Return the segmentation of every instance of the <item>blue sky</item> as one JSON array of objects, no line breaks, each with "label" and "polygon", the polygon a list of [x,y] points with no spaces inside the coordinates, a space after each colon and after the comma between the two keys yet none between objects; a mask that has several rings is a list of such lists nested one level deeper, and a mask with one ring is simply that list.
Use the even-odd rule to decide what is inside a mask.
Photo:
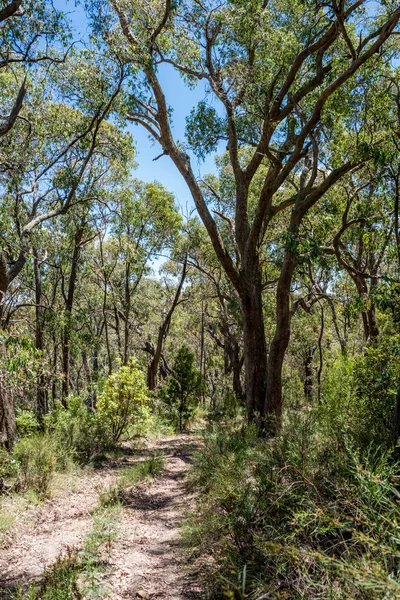
[{"label": "blue sky", "polygon": [[[184,215],[195,206],[185,183],[169,157],[165,156],[156,161],[152,160],[162,152],[159,146],[150,140],[147,132],[141,127],[130,123],[127,128],[133,135],[137,152],[136,159],[138,166],[133,175],[141,180],[150,182],[156,180],[160,181],[167,189],[175,194],[178,203]],[[206,90],[202,81],[194,90],[187,88],[178,73],[170,66],[165,64],[160,71],[159,75],[168,103],[173,109],[173,133],[176,140],[184,141],[185,120],[194,106],[201,100],[205,98]],[[74,40],[84,40],[88,38],[89,30],[88,23],[82,6],[75,6],[74,0],[54,0],[54,6],[66,13],[74,28]],[[192,157],[192,166],[196,174],[199,175],[215,171],[214,156],[209,156],[203,163]]]}]

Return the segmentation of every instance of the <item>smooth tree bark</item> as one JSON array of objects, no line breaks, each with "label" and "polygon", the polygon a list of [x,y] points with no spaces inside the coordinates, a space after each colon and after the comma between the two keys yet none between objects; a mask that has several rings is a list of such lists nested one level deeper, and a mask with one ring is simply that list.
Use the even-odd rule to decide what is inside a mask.
[{"label": "smooth tree bark", "polygon": [[[126,42],[144,78],[147,96],[131,95],[132,108],[127,115],[128,119],[143,126],[162,147],[164,155],[168,155],[185,181],[220,262],[242,301],[247,412],[252,421],[258,414],[262,422],[273,420],[272,432],[279,426],[282,409],[282,365],[290,335],[290,288],[296,265],[296,240],[304,216],[333,185],[362,161],[357,157],[346,160],[339,167],[328,170],[322,179],[319,175],[320,159],[320,123],[326,103],[379,51],[392,34],[400,18],[400,8],[394,11],[370,33],[353,43],[345,25],[365,2],[361,0],[345,8],[343,3],[330,13],[324,11],[325,25],[305,41],[285,73],[278,69],[268,84],[264,84],[265,94],[256,107],[262,121],[257,139],[249,144],[253,151],[246,164],[240,157],[241,141],[237,122],[247,108],[245,102],[253,88],[252,72],[258,58],[259,16],[256,9],[250,17],[254,18],[253,39],[249,38],[247,47],[241,48],[241,84],[233,85],[228,76],[225,81],[219,58],[223,60],[219,49],[229,42],[219,19],[218,8],[199,7],[201,17],[187,16],[183,6],[181,20],[187,19],[187,32],[193,31],[193,43],[197,45],[201,58],[193,63],[180,61],[173,52],[166,55],[158,40],[161,33],[170,31],[179,8],[167,0],[157,26],[149,27],[148,36],[136,37],[135,22],[117,0],[110,0]],[[172,136],[171,115],[157,71],[157,64],[172,64],[183,75],[206,81],[212,93],[220,102],[225,115],[227,147],[235,185],[233,232],[237,259],[233,258],[230,249],[225,245],[219,229],[193,170],[190,158]],[[291,209],[287,243],[276,295],[276,329],[268,355],[265,341],[260,254],[265,234],[278,213]],[[302,173],[297,190],[291,197],[277,201],[277,192],[302,164]],[[252,215],[249,209],[249,194],[254,179],[266,166],[266,173],[257,201],[252,203]],[[343,43],[348,47],[348,58],[343,58],[341,69],[336,62],[334,72],[330,54]],[[284,141],[276,132],[283,123],[288,124]],[[302,105],[312,99],[312,105],[307,114],[302,112]],[[269,10],[266,4],[261,10]]]}]

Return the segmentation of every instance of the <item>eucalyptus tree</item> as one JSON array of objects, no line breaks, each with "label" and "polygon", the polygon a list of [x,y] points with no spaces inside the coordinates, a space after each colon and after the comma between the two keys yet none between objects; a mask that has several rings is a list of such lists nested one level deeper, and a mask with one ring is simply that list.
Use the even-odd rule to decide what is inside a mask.
[{"label": "eucalyptus tree", "polygon": [[[204,332],[208,333],[214,341],[217,347],[223,351],[224,359],[224,375],[232,378],[232,390],[240,401],[244,399],[241,373],[244,359],[243,353],[242,322],[239,297],[225,273],[213,250],[211,242],[204,227],[194,218],[189,223],[189,256],[188,261],[198,272],[199,276],[197,284],[203,288],[202,295],[202,339],[200,355],[201,367],[204,362],[203,352],[204,340]],[[226,234],[227,223],[217,215],[216,219],[220,221],[219,226],[228,244],[230,239]],[[207,178],[207,185],[203,185],[206,193],[211,179]],[[217,183],[216,178],[213,178],[213,185]]]},{"label": "eucalyptus tree", "polygon": [[114,189],[107,202],[108,218],[108,230],[102,230],[97,267],[102,274],[100,281],[104,288],[111,306],[104,307],[113,314],[113,319],[107,318],[107,325],[113,329],[117,342],[119,355],[124,365],[128,363],[132,345],[132,334],[135,326],[134,311],[134,296],[144,276],[150,274],[152,261],[161,250],[167,252],[173,245],[180,228],[181,218],[176,208],[174,196],[157,182],[147,183],[128,178],[118,189]]},{"label": "eucalyptus tree", "polygon": [[177,307],[188,299],[188,297],[183,295],[183,290],[187,272],[187,257],[185,256],[178,284],[175,291],[172,295],[172,299],[168,307],[167,311],[164,312],[163,317],[158,329],[157,339],[155,345],[148,341],[145,348],[151,355],[151,359],[148,366],[147,377],[147,384],[149,389],[153,391],[156,390],[158,383],[158,373],[163,354],[163,347],[170,328],[172,317]]},{"label": "eucalyptus tree", "polygon": [[[296,249],[298,232],[305,214],[314,206],[328,189],[368,157],[375,140],[367,137],[363,126],[370,109],[367,87],[397,51],[394,33],[398,27],[400,12],[397,2],[375,3],[372,12],[366,0],[325,3],[253,0],[248,2],[226,0],[220,3],[187,1],[177,4],[167,0],[142,1],[112,0],[108,3],[93,1],[89,5],[96,33],[103,36],[104,44],[131,68],[131,84],[127,90],[127,118],[145,128],[175,165],[185,181],[212,242],[216,254],[239,296],[242,308],[248,417],[270,416],[278,425],[282,408],[282,365],[290,334],[290,289],[296,265]],[[209,97],[193,111],[188,128],[188,141],[200,156],[217,149],[219,141],[226,141],[234,181],[232,210],[224,216],[232,222],[232,243],[227,247],[184,147],[173,136],[171,113],[159,74],[166,65],[172,65],[190,86],[204,81]],[[285,248],[277,286],[275,332],[267,355],[263,315],[260,252],[265,234],[282,211],[288,211]],[[347,147],[346,157],[339,158],[334,145],[340,142]]]},{"label": "eucalyptus tree", "polygon": [[[83,181],[93,161],[102,159],[104,152],[112,146],[115,128],[106,122],[120,91],[123,75],[122,69],[113,69],[112,74],[106,72],[91,54],[83,51],[69,61],[56,73],[57,85],[50,88],[33,89],[31,96],[24,106],[24,121],[3,137],[0,152],[1,177],[0,181],[1,209],[4,218],[1,236],[3,249],[0,272],[0,292],[4,296],[10,283],[20,272],[24,265],[29,248],[29,237],[34,229],[44,223],[65,213],[82,202],[81,194],[84,187]],[[128,142],[129,136],[122,136],[118,143],[121,150]],[[115,84],[115,77],[119,78]]]},{"label": "eucalyptus tree", "polygon": [[1,110],[0,123],[0,138],[12,129],[18,119],[24,118],[20,113],[27,90],[27,67],[41,63],[59,63],[64,61],[66,55],[65,48],[69,38],[68,25],[62,12],[58,10],[50,3],[45,0],[1,0],[0,5],[0,74],[2,85],[2,91],[0,95]]},{"label": "eucalyptus tree", "polygon": [[[31,236],[36,229],[75,208],[94,199],[88,195],[86,187],[96,164],[99,171],[106,160],[115,160],[115,155],[124,151],[129,160],[130,135],[118,134],[116,126],[106,121],[115,106],[124,75],[121,66],[108,68],[89,51],[82,51],[70,56],[61,69],[57,69],[43,86],[34,87],[26,98],[21,112],[23,116],[2,139],[0,150],[1,177],[0,182],[0,211],[3,216],[0,237],[3,250],[0,259],[0,291],[2,305],[11,283],[22,270],[31,249]],[[0,414],[5,415],[1,420],[2,428],[0,436],[3,441],[11,441],[15,434],[15,423],[11,397],[6,392],[6,384],[2,381],[0,387]]]},{"label": "eucalyptus tree", "polygon": [[359,179],[347,182],[342,188],[344,197],[341,221],[332,237],[331,245],[322,249],[324,253],[334,255],[340,268],[344,269],[354,283],[357,291],[364,332],[365,340],[369,341],[377,337],[379,333],[374,296],[380,281],[385,273],[389,274],[392,269],[388,262],[390,248],[394,227],[392,202],[388,202],[388,191],[384,181],[376,176],[370,174],[364,180]]}]

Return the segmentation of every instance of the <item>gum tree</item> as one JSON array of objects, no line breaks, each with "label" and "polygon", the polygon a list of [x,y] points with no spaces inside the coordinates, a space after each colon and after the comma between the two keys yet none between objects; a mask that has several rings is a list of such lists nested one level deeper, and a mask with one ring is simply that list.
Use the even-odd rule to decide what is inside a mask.
[{"label": "gum tree", "polygon": [[[221,2],[189,0],[177,4],[167,0],[140,1],[110,0],[109,4],[91,1],[90,9],[96,34],[103,36],[104,45],[131,68],[131,84],[127,90],[127,119],[145,128],[171,160],[185,181],[212,242],[216,254],[240,299],[243,321],[247,411],[250,419],[260,416],[279,424],[282,408],[282,365],[290,334],[290,289],[296,266],[296,245],[304,216],[336,182],[367,159],[374,141],[363,127],[370,109],[367,88],[393,55],[400,13],[397,2],[376,3],[372,14],[366,0],[336,0],[319,3],[305,1],[225,0]],[[223,216],[231,222],[232,241],[229,247],[224,241],[214,216],[212,203],[207,200],[184,148],[173,136],[171,111],[159,76],[165,65],[172,65],[190,86],[202,81],[207,88],[207,99],[193,112],[188,129],[188,141],[203,155],[215,150],[221,140],[226,143],[233,183],[230,209]],[[276,293],[276,316],[275,331],[268,352],[265,339],[260,258],[264,237],[282,211],[288,213],[285,241]],[[334,144],[346,145],[344,156],[335,152]]]},{"label": "gum tree", "polygon": [[[32,87],[27,94],[17,122],[2,138],[0,149],[0,213],[2,217],[0,232],[1,247],[0,260],[0,312],[3,307],[10,285],[21,272],[32,249],[32,236],[41,226],[94,199],[87,192],[95,164],[104,166],[109,153],[112,161],[127,141],[122,136],[117,149],[112,149],[115,127],[106,121],[113,110],[120,90],[124,74],[122,67],[111,68],[111,75],[100,61],[86,51],[77,54],[69,60],[42,86]],[[16,433],[15,417],[12,396],[8,393],[4,366],[6,355],[5,346],[1,340],[0,351],[2,361],[0,375],[0,442],[11,446]]]}]

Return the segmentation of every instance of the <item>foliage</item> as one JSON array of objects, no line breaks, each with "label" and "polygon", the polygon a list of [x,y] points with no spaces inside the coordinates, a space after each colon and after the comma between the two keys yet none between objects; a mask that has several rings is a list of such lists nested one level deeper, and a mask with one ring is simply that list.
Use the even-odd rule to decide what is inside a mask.
[{"label": "foliage", "polygon": [[17,413],[16,418],[17,428],[18,434],[22,437],[29,435],[37,431],[40,427],[40,425],[35,414],[31,411],[27,410],[22,410]]},{"label": "foliage", "polygon": [[198,556],[214,556],[214,561],[208,564],[207,573],[213,573],[214,597],[257,598],[267,595],[272,598],[362,598],[368,600],[399,597],[399,584],[396,575],[400,553],[397,531],[400,514],[397,481],[398,466],[391,461],[390,456],[380,451],[359,452],[349,446],[342,448],[342,452],[329,453],[329,447],[322,443],[314,417],[298,414],[297,426],[283,432],[279,439],[267,442],[259,440],[252,429],[215,430],[206,436],[204,449],[195,457],[192,483],[202,491],[196,511],[186,524],[185,541]]},{"label": "foliage", "polygon": [[67,400],[67,406],[63,407],[60,402],[53,411],[46,416],[46,426],[52,437],[56,442],[58,451],[57,456],[58,465],[61,469],[67,467],[70,462],[75,460],[81,463],[87,463],[98,453],[102,452],[109,442],[107,439],[107,433],[105,425],[96,413],[90,410],[81,397],[76,395],[72,395]]},{"label": "foliage", "polygon": [[[0,446],[0,486],[2,485],[3,481],[8,479],[18,473],[19,464],[18,463],[14,456],[10,453],[4,448]],[[1,492],[1,486],[0,489]]]},{"label": "foliage", "polygon": [[376,447],[390,446],[390,435],[396,402],[396,396],[400,386],[400,365],[399,361],[400,343],[399,335],[385,334],[366,347],[364,354],[354,357],[342,356],[330,362],[327,369],[327,374],[323,384],[322,402],[320,408],[320,426],[324,428],[326,435],[336,442],[338,449],[342,446],[346,438],[352,439],[357,446],[365,448],[372,444]]},{"label": "foliage", "polygon": [[200,392],[204,389],[204,383],[201,373],[195,368],[194,363],[195,359],[194,355],[187,346],[182,346],[177,353],[171,375],[167,383],[161,390],[161,397],[171,410],[170,415],[171,419],[181,431],[185,429],[191,416],[192,416],[195,408],[199,401]]},{"label": "foliage", "polygon": [[377,341],[367,347],[363,356],[359,357],[356,361],[354,372],[354,387],[358,405],[358,415],[357,420],[361,438],[360,443],[373,442],[379,445],[389,442],[389,437],[396,400],[396,396],[400,388],[400,335],[389,334],[383,336]]},{"label": "foliage", "polygon": [[99,417],[106,427],[112,441],[116,443],[132,424],[133,424],[145,415],[148,407],[148,402],[147,389],[144,376],[138,365],[136,360],[132,358],[128,364],[120,367],[119,371],[109,376],[105,383],[104,390],[97,403],[97,412]]},{"label": "foliage", "polygon": [[46,497],[50,491],[50,487],[56,466],[57,458],[57,449],[55,441],[50,435],[35,434],[19,440],[15,446],[13,454],[15,459],[19,465],[17,486],[21,490],[33,489],[40,497]]}]

